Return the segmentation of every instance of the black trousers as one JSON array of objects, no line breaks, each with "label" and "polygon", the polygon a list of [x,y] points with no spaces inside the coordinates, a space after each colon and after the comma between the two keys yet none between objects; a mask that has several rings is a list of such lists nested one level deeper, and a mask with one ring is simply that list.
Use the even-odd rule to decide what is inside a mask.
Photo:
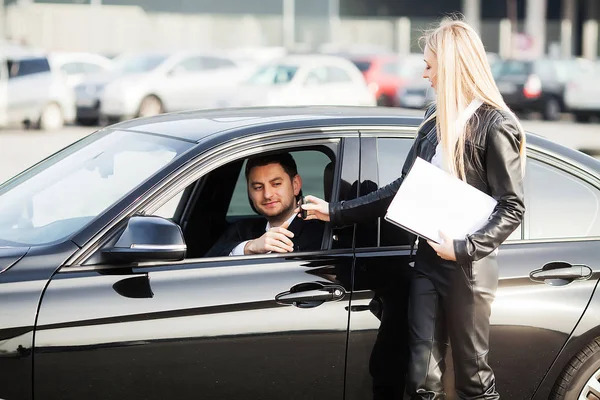
[{"label": "black trousers", "polygon": [[442,379],[444,371],[444,359],[449,341],[452,349],[456,393],[462,399],[500,399],[496,391],[494,374],[488,363],[489,337],[489,318],[498,280],[497,264],[494,253],[472,265],[463,266],[440,259],[426,243],[420,243],[415,266],[416,272],[411,283],[408,312],[410,360],[408,374],[407,390],[412,399],[444,399],[445,395]]}]

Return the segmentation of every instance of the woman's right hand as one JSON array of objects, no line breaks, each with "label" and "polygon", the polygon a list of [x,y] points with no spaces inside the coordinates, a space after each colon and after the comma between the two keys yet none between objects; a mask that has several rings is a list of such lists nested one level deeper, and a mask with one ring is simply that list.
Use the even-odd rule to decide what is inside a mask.
[{"label": "woman's right hand", "polygon": [[[305,203],[300,207],[307,211],[307,216],[304,220],[312,220],[316,219],[328,222],[330,221],[329,208],[329,203],[321,199],[311,195],[309,195],[304,197]],[[299,213],[300,212],[299,208],[296,208],[295,212]],[[301,217],[300,213],[298,216]]]}]

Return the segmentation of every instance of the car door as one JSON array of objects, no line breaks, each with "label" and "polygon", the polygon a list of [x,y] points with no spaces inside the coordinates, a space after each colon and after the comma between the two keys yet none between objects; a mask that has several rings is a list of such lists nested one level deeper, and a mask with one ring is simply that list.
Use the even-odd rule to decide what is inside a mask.
[{"label": "car door", "polygon": [[[86,265],[85,259],[60,269],[50,282],[41,301],[36,329],[34,390],[36,398],[51,399],[112,398],[137,398],[152,399],[200,397],[210,399],[342,399],[343,391],[349,303],[351,289],[349,277],[353,261],[352,249],[335,247],[330,250],[283,255],[271,254],[256,256],[193,258],[177,262],[140,263],[123,269],[111,264]],[[324,135],[320,133],[313,136],[309,144],[328,146],[336,153],[336,163],[332,172],[334,197],[357,178],[358,150],[356,133]],[[229,148],[214,149],[221,154],[218,160],[207,158],[174,185],[198,181],[198,190],[202,193],[203,182],[213,168],[237,157],[281,147],[283,139],[275,135],[271,146],[251,138]],[[181,187],[169,190],[170,196],[179,196]],[[305,133],[302,137],[305,142],[312,137]],[[298,143],[287,142],[296,149]]]},{"label": "car door", "polygon": [[[408,293],[412,267],[413,251],[408,233],[381,219],[357,225],[356,260],[353,272],[353,293],[350,307],[351,313],[348,346],[348,359],[346,391],[346,399],[402,399],[405,386],[405,373],[408,365],[407,314]],[[406,129],[398,128],[396,132],[361,131],[361,146],[360,195],[366,194],[395,180],[400,176],[404,161],[412,144],[415,128]]]},{"label": "car door", "polygon": [[[499,286],[492,310],[490,340],[490,362],[495,371],[501,395],[506,398],[530,398],[577,324],[588,304],[598,281],[587,278],[591,271],[599,271],[600,248],[599,244],[600,228],[597,205],[600,200],[600,184],[595,177],[561,159],[544,152],[530,149],[525,177],[526,212],[522,230],[513,235],[501,248],[499,254]],[[566,262],[561,268],[551,269],[562,265],[552,264],[557,261]],[[552,274],[555,279],[544,279],[544,274]]]},{"label": "car door", "polygon": [[[524,223],[499,249],[499,285],[492,308],[490,338],[490,361],[495,373],[501,398],[530,398],[573,330],[586,308],[598,281],[585,279],[590,270],[598,271],[600,222],[596,208],[600,200],[599,184],[595,178],[539,150],[530,150],[525,177],[526,213]],[[369,239],[357,237],[356,261],[349,335],[347,398],[401,398],[404,382],[404,373],[409,361],[406,356],[407,342],[406,308],[411,266],[410,248],[402,243],[401,231],[394,232],[394,225],[385,233],[385,221],[377,221],[378,226],[364,227],[360,231],[370,232]],[[376,142],[362,131],[361,144],[361,186],[368,184],[367,171],[374,177],[374,153],[378,156],[378,186],[386,184],[400,175],[403,162],[413,139],[406,135],[377,134]],[[444,380],[449,399],[458,399],[454,391],[451,347],[446,361],[447,371]],[[544,274],[553,273],[554,279],[544,279]],[[564,268],[545,272],[556,265]],[[553,264],[556,260],[573,266]]]}]

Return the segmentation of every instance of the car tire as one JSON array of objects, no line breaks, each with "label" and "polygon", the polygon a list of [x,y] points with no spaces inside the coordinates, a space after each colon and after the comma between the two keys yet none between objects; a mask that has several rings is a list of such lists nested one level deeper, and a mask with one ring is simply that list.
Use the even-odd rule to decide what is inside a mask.
[{"label": "car tire", "polygon": [[555,97],[551,97],[545,101],[543,112],[543,116],[544,120],[553,121],[560,119],[561,107],[560,103],[559,103],[558,99],[554,98]]},{"label": "car tire", "polygon": [[138,112],[138,117],[148,117],[160,114],[164,112],[164,109],[161,100],[157,97],[153,95],[147,96],[141,101]]},{"label": "car tire", "polygon": [[49,131],[58,130],[64,126],[64,119],[61,107],[56,103],[49,103],[43,108],[38,124],[38,128],[42,130]]},{"label": "car tire", "polygon": [[[553,388],[549,400],[590,399],[596,398],[598,393],[590,391],[592,387],[598,388],[600,384],[600,338],[597,338],[586,346],[574,356],[559,377]],[[594,397],[587,397],[590,393]]]}]

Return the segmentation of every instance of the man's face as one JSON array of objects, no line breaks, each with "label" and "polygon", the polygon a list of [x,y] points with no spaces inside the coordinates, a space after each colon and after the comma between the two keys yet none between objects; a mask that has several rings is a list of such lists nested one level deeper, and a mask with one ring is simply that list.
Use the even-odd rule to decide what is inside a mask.
[{"label": "man's face", "polygon": [[295,198],[299,193],[301,189],[301,180],[298,174],[292,180],[280,164],[274,163],[269,165],[255,167],[251,169],[248,178],[248,190],[250,198],[258,212],[264,216],[270,221],[282,223],[290,217],[296,206]]}]

